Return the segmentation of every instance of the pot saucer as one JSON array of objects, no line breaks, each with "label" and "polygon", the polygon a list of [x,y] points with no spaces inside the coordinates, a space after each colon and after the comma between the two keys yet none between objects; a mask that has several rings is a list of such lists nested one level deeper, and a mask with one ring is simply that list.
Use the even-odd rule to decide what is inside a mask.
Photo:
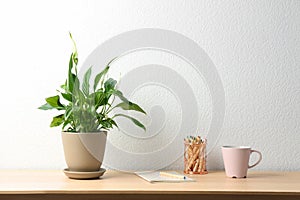
[{"label": "pot saucer", "polygon": [[101,167],[99,171],[86,172],[72,171],[71,171],[67,168],[63,170],[63,171],[67,177],[68,177],[72,179],[97,179],[103,175],[105,173],[106,169],[102,168]]}]

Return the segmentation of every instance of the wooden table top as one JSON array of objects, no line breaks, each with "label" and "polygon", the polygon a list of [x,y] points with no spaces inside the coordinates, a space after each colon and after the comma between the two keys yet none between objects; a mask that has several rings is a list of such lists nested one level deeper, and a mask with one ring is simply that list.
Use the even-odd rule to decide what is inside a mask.
[{"label": "wooden table top", "polygon": [[265,172],[267,171],[257,172],[249,171],[247,179],[239,179],[227,178],[224,172],[210,172],[206,175],[193,175],[188,177],[194,178],[197,182],[173,183],[150,183],[142,179],[135,174],[112,171],[107,171],[101,179],[89,180],[75,180],[67,178],[62,171],[37,170],[0,170],[0,194],[213,194],[256,194],[279,195],[300,195],[300,172]]}]

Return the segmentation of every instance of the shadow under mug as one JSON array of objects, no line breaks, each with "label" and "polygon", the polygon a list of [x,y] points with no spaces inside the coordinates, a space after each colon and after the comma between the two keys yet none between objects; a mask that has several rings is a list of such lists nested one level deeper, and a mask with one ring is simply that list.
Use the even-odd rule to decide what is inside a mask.
[{"label": "shadow under mug", "polygon": [[[248,168],[251,168],[259,164],[262,159],[262,153],[256,150],[252,150],[250,147],[244,146],[223,146],[222,148],[222,152],[225,169],[226,174],[228,177],[237,178],[246,178],[247,174]],[[252,165],[249,165],[249,161],[250,155],[254,152],[259,154],[259,158],[257,162]]]}]

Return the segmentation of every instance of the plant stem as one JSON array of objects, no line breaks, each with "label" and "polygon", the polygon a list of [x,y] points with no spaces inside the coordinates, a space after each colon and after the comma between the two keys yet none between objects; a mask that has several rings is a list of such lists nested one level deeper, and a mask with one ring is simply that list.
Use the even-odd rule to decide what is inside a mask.
[{"label": "plant stem", "polygon": [[115,100],[115,96],[113,96],[113,99],[107,110],[106,114],[110,113],[115,107],[112,107],[111,109],[111,107]]}]

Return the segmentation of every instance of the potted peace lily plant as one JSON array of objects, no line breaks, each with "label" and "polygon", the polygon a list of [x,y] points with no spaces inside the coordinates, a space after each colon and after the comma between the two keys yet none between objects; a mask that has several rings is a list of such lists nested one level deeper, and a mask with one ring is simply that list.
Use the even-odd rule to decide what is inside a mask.
[{"label": "potted peace lily plant", "polygon": [[[107,132],[113,128],[119,128],[114,118],[123,117],[127,118],[140,128],[146,130],[144,125],[136,119],[130,116],[120,113],[114,112],[113,116],[111,111],[120,108],[124,110],[132,110],[146,114],[146,112],[138,105],[128,100],[117,87],[117,81],[111,78],[107,78],[107,73],[113,60],[109,62],[102,72],[96,75],[93,81],[93,85],[90,85],[90,81],[92,72],[91,66],[85,73],[82,81],[79,80],[77,67],[78,65],[78,55],[76,45],[70,33],[70,37],[74,45],[74,50],[70,57],[68,71],[68,76],[64,84],[57,90],[58,95],[46,98],[46,103],[38,108],[42,110],[57,110],[61,113],[54,117],[49,127],[62,126],[62,138],[66,163],[69,168],[64,170],[70,172],[80,172],[77,178],[81,178],[80,174],[85,173],[90,174],[94,172],[104,172],[101,168],[105,150]],[[121,102],[114,106],[115,98],[119,98]]]}]

